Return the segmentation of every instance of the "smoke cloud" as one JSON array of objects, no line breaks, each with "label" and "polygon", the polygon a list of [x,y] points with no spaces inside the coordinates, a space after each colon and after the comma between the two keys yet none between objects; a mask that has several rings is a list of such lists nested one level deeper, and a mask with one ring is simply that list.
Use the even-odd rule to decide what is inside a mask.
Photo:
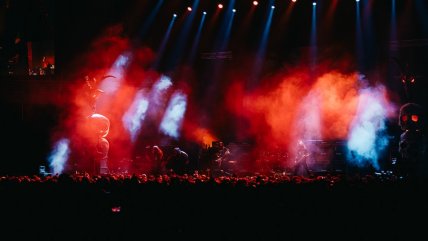
[{"label": "smoke cloud", "polygon": [[391,116],[395,108],[387,101],[384,87],[379,85],[371,88],[367,88],[360,90],[357,112],[353,121],[351,124],[351,129],[347,143],[348,153],[347,152],[348,158],[347,159],[350,163],[360,167],[368,166],[369,165],[378,170],[381,169],[378,162],[379,156],[387,146],[389,141],[386,129],[385,122],[389,116]]},{"label": "smoke cloud", "polygon": [[70,151],[69,144],[69,140],[65,138],[62,138],[64,139],[60,139],[55,145],[54,148],[48,158],[49,164],[50,162],[50,167],[53,173],[56,174],[61,174],[63,171],[65,167],[67,161],[69,157]]}]

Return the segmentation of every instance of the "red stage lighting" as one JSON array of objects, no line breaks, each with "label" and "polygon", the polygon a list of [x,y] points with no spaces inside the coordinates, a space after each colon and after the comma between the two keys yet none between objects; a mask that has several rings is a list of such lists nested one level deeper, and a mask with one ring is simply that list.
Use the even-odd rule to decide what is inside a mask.
[{"label": "red stage lighting", "polygon": [[258,1],[253,1],[253,5],[256,6],[258,5]]},{"label": "red stage lighting", "polygon": [[223,8],[223,4],[219,3],[221,4],[218,4],[218,8],[221,9]]},{"label": "red stage lighting", "polygon": [[187,7],[187,9],[189,12],[193,10],[192,9],[191,7]]},{"label": "red stage lighting", "polygon": [[292,0],[292,2],[297,2],[297,0]]}]

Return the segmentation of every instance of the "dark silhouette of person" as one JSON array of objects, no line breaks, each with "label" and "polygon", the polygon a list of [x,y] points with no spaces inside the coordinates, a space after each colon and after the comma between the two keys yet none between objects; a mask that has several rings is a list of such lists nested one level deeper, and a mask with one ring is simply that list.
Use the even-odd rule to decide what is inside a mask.
[{"label": "dark silhouette of person", "polygon": [[188,170],[189,162],[189,158],[187,153],[183,151],[178,147],[175,147],[172,153],[169,157],[167,163],[167,167],[168,169],[172,169],[175,173],[179,174],[183,174],[187,172]]},{"label": "dark silhouette of person", "polygon": [[29,75],[28,62],[27,50],[26,41],[24,41],[21,37],[19,33],[18,33],[14,39],[13,43],[10,47],[10,52],[8,55],[9,74],[11,74],[21,76]]},{"label": "dark silhouette of person", "polygon": [[155,145],[153,145],[151,151],[151,157],[153,165],[153,170],[154,174],[161,174],[165,172],[165,164],[163,156],[164,156],[162,149],[159,146]]},{"label": "dark silhouette of person", "polygon": [[225,146],[224,146],[223,142],[219,142],[218,147],[216,150],[214,164],[216,166],[220,169],[223,169],[227,168],[228,164],[229,159],[230,161],[231,155],[230,150]]}]

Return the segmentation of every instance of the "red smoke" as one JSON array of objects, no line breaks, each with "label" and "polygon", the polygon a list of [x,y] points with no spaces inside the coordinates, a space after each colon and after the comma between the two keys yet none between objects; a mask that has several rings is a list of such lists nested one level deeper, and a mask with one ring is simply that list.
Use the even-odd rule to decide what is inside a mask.
[{"label": "red smoke", "polygon": [[71,161],[78,161],[82,165],[88,167],[91,148],[94,137],[94,131],[87,122],[87,117],[92,114],[92,109],[85,95],[87,87],[83,76],[88,75],[99,80],[96,84],[95,88],[100,88],[101,80],[103,76],[107,75],[110,69],[120,55],[127,51],[131,51],[133,55],[132,61],[129,66],[118,90],[114,93],[108,96],[103,92],[98,99],[96,106],[96,112],[105,116],[109,119],[111,124],[108,136],[106,137],[110,144],[109,158],[111,166],[115,166],[117,162],[123,159],[130,159],[134,148],[131,144],[129,135],[122,125],[122,117],[132,102],[135,93],[139,88],[153,73],[146,71],[143,67],[147,66],[154,58],[153,52],[146,48],[132,48],[127,38],[120,37],[122,29],[119,25],[108,28],[98,39],[94,40],[90,47],[86,53],[77,57],[73,65],[74,71],[67,77],[71,79],[69,86],[65,86],[69,92],[68,113],[62,121],[58,133],[53,134],[54,138],[64,137],[70,139],[72,148]]},{"label": "red smoke", "polygon": [[[215,140],[222,139],[225,134],[238,140],[254,140],[257,147],[265,149],[283,149],[292,151],[298,139],[316,139],[331,140],[347,138],[350,126],[356,112],[359,86],[359,75],[355,73],[344,73],[331,67],[331,63],[320,64],[324,70],[315,74],[304,68],[290,68],[276,73],[262,79],[256,88],[250,89],[246,69],[242,67],[235,69],[233,73],[245,72],[240,76],[233,76],[232,81],[220,82],[206,89],[217,93],[203,93],[209,96],[215,96],[216,105],[210,103],[215,109],[203,110],[204,106],[197,92],[198,80],[194,75],[193,69],[187,68],[175,72],[175,76],[170,76],[174,84],[172,88],[184,92],[190,97],[183,124],[181,140],[189,141],[209,146]],[[71,141],[75,153],[84,155],[88,139],[92,138],[93,131],[86,125],[85,118],[91,114],[91,109],[83,93],[86,87],[82,76],[89,74],[98,79],[106,75],[119,56],[124,53],[132,55],[116,92],[102,95],[97,104],[97,112],[109,118],[111,126],[107,139],[110,143],[109,160],[113,166],[123,159],[133,158],[135,149],[146,147],[131,142],[128,130],[123,127],[122,118],[134,100],[136,92],[142,89],[150,89],[161,75],[149,67],[156,57],[152,50],[145,48],[133,48],[127,39],[118,37],[120,28],[113,28],[93,43],[90,50],[77,61],[79,66],[74,83],[67,87],[70,91],[72,98],[67,117],[63,122],[63,131]],[[148,133],[144,133],[149,140],[162,140],[160,136],[153,137],[147,135],[161,135],[158,131],[159,123],[150,123]],[[348,60],[334,63],[339,70]],[[160,108],[156,110],[160,116],[165,110]],[[223,116],[224,112],[229,116]],[[170,96],[166,95],[165,100]],[[223,132],[218,130],[223,128]]]},{"label": "red smoke", "polygon": [[187,122],[186,126],[185,124],[183,130],[186,139],[198,143],[202,146],[206,147],[210,147],[211,146],[213,141],[217,141],[218,140],[208,129],[201,127],[197,126],[196,127],[194,123]]},{"label": "red smoke", "polygon": [[241,128],[238,136],[254,137],[260,146],[271,148],[275,147],[292,148],[298,139],[343,139],[347,137],[350,124],[354,117],[357,105],[358,89],[358,77],[357,73],[345,74],[335,71],[327,72],[311,80],[307,70],[296,69],[273,76],[270,80],[262,80],[266,83],[278,83],[252,91],[245,91],[243,81],[237,80],[228,91],[227,102],[231,112],[238,117],[242,117],[250,124],[248,129]]}]

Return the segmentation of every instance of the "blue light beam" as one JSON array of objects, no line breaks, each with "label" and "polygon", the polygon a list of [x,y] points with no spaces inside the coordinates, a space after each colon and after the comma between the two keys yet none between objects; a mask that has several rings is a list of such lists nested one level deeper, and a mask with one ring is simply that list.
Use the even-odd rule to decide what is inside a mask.
[{"label": "blue light beam", "polygon": [[363,39],[362,26],[361,19],[360,2],[356,2],[356,27],[356,47],[356,52],[358,67],[361,68],[362,68],[364,61],[364,52]]},{"label": "blue light beam", "polygon": [[198,46],[199,46],[201,34],[202,33],[202,29],[204,25],[206,17],[206,14],[205,11],[203,15],[202,15],[200,23],[198,27],[198,30],[193,42],[192,47],[189,58],[189,61],[190,63],[194,61],[196,54]]},{"label": "blue light beam", "polygon": [[310,57],[311,69],[313,72],[316,66],[317,58],[317,6],[316,2],[313,2],[312,11],[311,27],[310,42]]},{"label": "blue light beam", "polygon": [[262,33],[259,47],[257,53],[255,61],[254,70],[254,75],[253,75],[256,81],[258,79],[262,68],[266,53],[267,47],[272,21],[273,15],[275,8],[274,6],[273,8],[274,0],[270,0],[269,2],[270,8],[268,8],[268,16]]},{"label": "blue light beam", "polygon": [[231,0],[226,10],[226,12],[220,28],[219,34],[217,37],[215,48],[218,51],[222,51],[226,50],[227,47],[229,42],[230,34],[232,27],[235,14],[233,11],[235,3],[235,0]]},{"label": "blue light beam", "polygon": [[188,41],[190,31],[192,27],[194,19],[197,13],[197,9],[199,4],[199,0],[195,0],[190,8],[194,11],[189,11],[188,15],[185,21],[180,33],[172,54],[170,58],[168,60],[168,67],[174,67],[180,60],[184,55],[183,53],[186,48],[186,45]]},{"label": "blue light beam", "polygon": [[391,5],[391,16],[390,25],[391,23],[390,30],[390,41],[396,41],[397,39],[397,24],[396,7],[396,1],[394,0],[392,0]]},{"label": "blue light beam", "polygon": [[144,36],[147,32],[151,26],[152,26],[156,16],[158,13],[164,1],[165,0],[158,0],[156,5],[150,12],[150,14],[145,21],[139,33],[140,38]]},{"label": "blue light beam", "polygon": [[170,22],[166,32],[163,38],[159,48],[157,52],[158,52],[157,55],[158,55],[154,65],[155,68],[159,66],[160,61],[165,51],[165,48],[168,41],[173,27],[176,20],[177,16],[178,15],[174,14]]}]

